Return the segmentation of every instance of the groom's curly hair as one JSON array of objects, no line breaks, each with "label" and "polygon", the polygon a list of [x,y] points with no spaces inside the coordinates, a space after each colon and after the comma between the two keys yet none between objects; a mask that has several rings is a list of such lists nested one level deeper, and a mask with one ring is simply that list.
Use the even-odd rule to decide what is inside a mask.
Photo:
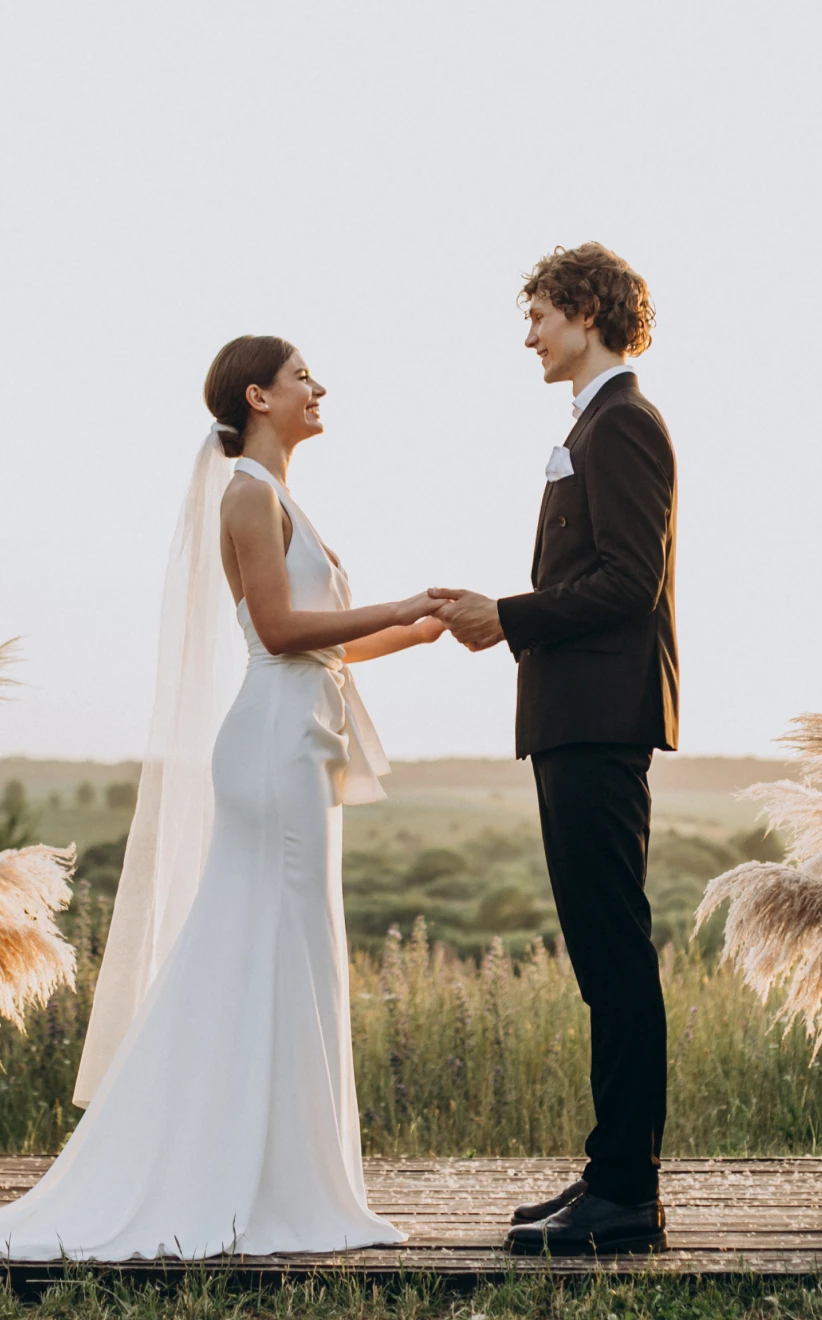
[{"label": "groom's curly hair", "polygon": [[546,297],[570,319],[579,313],[594,315],[594,325],[599,329],[603,345],[612,352],[640,356],[652,343],[651,330],[655,323],[655,311],[645,280],[615,253],[596,242],[588,242],[569,251],[559,246],[537,263],[526,280],[518,299],[520,305],[527,304],[534,295]]}]

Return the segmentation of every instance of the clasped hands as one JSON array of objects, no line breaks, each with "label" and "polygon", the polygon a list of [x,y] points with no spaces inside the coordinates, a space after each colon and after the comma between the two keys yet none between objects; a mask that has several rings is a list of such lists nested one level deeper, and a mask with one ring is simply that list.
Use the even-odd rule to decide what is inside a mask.
[{"label": "clasped hands", "polygon": [[432,617],[438,619],[457,641],[473,652],[489,649],[503,640],[504,635],[500,622],[496,601],[481,594],[466,590],[455,590],[443,588],[429,588],[428,595],[436,600],[440,600],[444,603],[432,613]]}]

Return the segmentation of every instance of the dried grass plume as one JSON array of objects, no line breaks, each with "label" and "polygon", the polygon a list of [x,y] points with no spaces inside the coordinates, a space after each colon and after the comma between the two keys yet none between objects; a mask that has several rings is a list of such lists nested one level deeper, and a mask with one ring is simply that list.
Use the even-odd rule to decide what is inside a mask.
[{"label": "dried grass plume", "polygon": [[62,984],[75,988],[76,952],[55,924],[53,913],[68,906],[72,895],[69,879],[75,867],[76,848],[58,849],[40,845],[0,851],[0,1014],[24,1032],[24,1012],[27,1006],[45,1006],[53,993]]},{"label": "dried grass plume", "polygon": [[10,664],[16,663],[20,659],[19,648],[20,638],[13,638],[0,645],[0,699],[6,695],[4,688],[18,685],[18,680],[13,678],[6,672]]},{"label": "dried grass plume", "polygon": [[764,1003],[774,988],[787,984],[785,1001],[774,1019],[788,1031],[795,1020],[801,1019],[814,1044],[812,1062],[822,1047],[822,714],[804,714],[791,721],[792,729],[779,740],[796,752],[799,780],[756,784],[738,795],[760,802],[760,816],[767,820],[769,830],[777,827],[787,836],[788,850],[784,864],[748,862],[711,880],[696,914],[693,936],[724,901],[730,901],[722,960],[731,962]]}]

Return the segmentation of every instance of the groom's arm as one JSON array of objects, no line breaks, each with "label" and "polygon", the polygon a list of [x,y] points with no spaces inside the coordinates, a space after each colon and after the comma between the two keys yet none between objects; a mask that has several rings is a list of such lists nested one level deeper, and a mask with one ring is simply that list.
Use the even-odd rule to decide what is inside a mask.
[{"label": "groom's arm", "polygon": [[635,406],[618,404],[606,410],[592,424],[586,460],[586,485],[597,561],[594,569],[580,578],[528,593],[501,599],[496,603],[503,632],[515,656],[528,648],[554,645],[652,612],[657,604],[665,578],[665,549],[673,501],[674,458],[667,436],[651,414]]}]

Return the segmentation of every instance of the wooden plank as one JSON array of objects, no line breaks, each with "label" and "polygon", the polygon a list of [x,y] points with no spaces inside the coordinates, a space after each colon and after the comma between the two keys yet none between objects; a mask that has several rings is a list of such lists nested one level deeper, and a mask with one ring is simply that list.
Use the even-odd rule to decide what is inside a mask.
[{"label": "wooden plank", "polygon": [[[228,1274],[240,1288],[277,1287],[281,1282],[344,1273],[367,1282],[391,1282],[401,1273],[405,1280],[437,1276],[450,1287],[466,1291],[481,1282],[500,1282],[509,1277],[545,1273],[557,1278],[602,1274],[618,1276],[668,1274],[684,1277],[757,1275],[764,1278],[805,1277],[817,1279],[822,1263],[821,1253],[775,1252],[716,1253],[672,1252],[653,1258],[558,1258],[551,1261],[529,1258],[510,1259],[502,1255],[444,1253],[440,1249],[380,1260],[373,1256],[361,1260],[345,1257],[248,1258],[220,1263],[210,1260],[204,1265],[210,1275]],[[105,1278],[113,1273],[142,1283],[151,1280],[173,1283],[192,1269],[187,1263],[169,1260],[161,1263],[139,1262],[108,1266],[85,1262],[82,1270]],[[13,1264],[7,1270],[13,1290],[32,1296],[66,1275],[61,1266]]]},{"label": "wooden plank", "polygon": [[[364,1161],[371,1208],[393,1220],[411,1234],[408,1244],[393,1249],[379,1248],[329,1255],[274,1255],[266,1257],[212,1257],[205,1263],[209,1271],[271,1283],[322,1271],[352,1272],[376,1279],[433,1272],[455,1283],[549,1270],[558,1275],[576,1275],[604,1269],[623,1274],[644,1270],[698,1274],[806,1275],[822,1268],[822,1158],[686,1159],[664,1163],[661,1192],[667,1208],[670,1251],[650,1257],[510,1258],[501,1247],[517,1202],[549,1195],[578,1175],[580,1161],[569,1159],[505,1158],[436,1159],[372,1157]],[[0,1157],[0,1201],[8,1202],[34,1185],[50,1165],[50,1157]],[[163,1261],[131,1261],[114,1265],[83,1263],[100,1272],[121,1271],[144,1278],[181,1274],[191,1265],[168,1257]],[[50,1278],[63,1277],[61,1264],[11,1262],[12,1283],[36,1289]]]}]

